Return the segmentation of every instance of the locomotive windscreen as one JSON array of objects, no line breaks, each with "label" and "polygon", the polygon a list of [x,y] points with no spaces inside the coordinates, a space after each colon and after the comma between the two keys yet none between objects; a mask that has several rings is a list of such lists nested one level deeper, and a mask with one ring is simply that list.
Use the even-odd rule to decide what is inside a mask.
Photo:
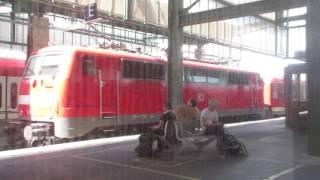
[{"label": "locomotive windscreen", "polygon": [[49,54],[45,55],[39,55],[33,56],[28,60],[28,64],[24,74],[24,77],[38,76],[41,75],[52,75],[56,74],[59,70],[61,65],[65,60],[62,56],[62,54]]}]

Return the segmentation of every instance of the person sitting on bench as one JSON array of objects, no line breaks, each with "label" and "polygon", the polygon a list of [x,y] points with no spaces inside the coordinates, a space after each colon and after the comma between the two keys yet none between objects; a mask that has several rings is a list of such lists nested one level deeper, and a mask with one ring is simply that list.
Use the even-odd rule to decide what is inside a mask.
[{"label": "person sitting on bench", "polygon": [[195,99],[191,98],[190,98],[187,103],[188,104],[182,104],[178,106],[175,110],[177,120],[199,120],[200,111],[199,110],[197,107],[197,101]]},{"label": "person sitting on bench", "polygon": [[208,101],[208,107],[204,109],[201,113],[200,118],[201,128],[204,129],[204,134],[207,135],[216,135],[217,137],[217,146],[220,153],[221,156],[223,152],[223,143],[224,131],[224,127],[223,123],[219,122],[219,118],[218,113],[216,110],[218,103],[216,100],[212,99]]},{"label": "person sitting on bench", "polygon": [[164,135],[164,129],[167,122],[167,121],[171,120],[175,120],[176,118],[174,111],[172,109],[172,105],[170,103],[166,103],[166,108],[167,110],[161,115],[160,120],[158,124],[152,127],[151,126],[153,133],[154,133],[158,135]]},{"label": "person sitting on bench", "polygon": [[[166,107],[167,111],[166,111],[161,115],[159,123],[155,126],[151,127],[152,131],[152,133],[158,136],[157,141],[158,148],[158,152],[161,152],[165,145],[164,145],[162,140],[158,137],[160,136],[164,136],[165,134],[165,128],[167,123],[168,123],[167,132],[169,127],[170,130],[172,130],[172,124],[176,119],[176,117],[174,111],[172,110],[172,106],[170,102],[166,103]],[[170,138],[168,138],[171,143],[176,143],[177,141],[176,137],[175,136],[175,130],[174,128],[174,132],[166,136],[170,136]]]}]

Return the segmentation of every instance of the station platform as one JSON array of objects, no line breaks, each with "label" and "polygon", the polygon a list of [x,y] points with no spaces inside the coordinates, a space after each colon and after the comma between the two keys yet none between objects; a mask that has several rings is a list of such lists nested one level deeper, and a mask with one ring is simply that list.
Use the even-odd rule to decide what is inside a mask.
[{"label": "station platform", "polygon": [[179,158],[172,160],[158,158],[152,159],[142,159],[137,157],[134,150],[138,143],[138,135],[94,140],[54,145],[50,146],[0,152],[0,179],[9,180],[88,180],[104,180],[108,179],[117,180],[161,180],[165,179],[172,180],[180,179],[185,180],[216,180],[284,180],[319,179],[320,175],[320,158],[307,155],[306,144],[306,135],[301,133],[293,133],[291,129],[286,129],[284,118],[273,119],[247,123],[231,124],[227,126],[228,131],[233,134],[246,144],[249,152],[249,157],[241,157],[227,156],[224,160],[217,155],[214,143],[208,146],[204,150],[199,152],[195,147],[189,146],[182,147]]}]

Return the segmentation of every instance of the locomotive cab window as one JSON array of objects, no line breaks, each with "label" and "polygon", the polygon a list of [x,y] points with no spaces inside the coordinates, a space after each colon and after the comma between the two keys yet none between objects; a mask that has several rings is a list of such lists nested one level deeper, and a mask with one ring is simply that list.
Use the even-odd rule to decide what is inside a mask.
[{"label": "locomotive cab window", "polygon": [[165,78],[165,72],[164,65],[151,63],[146,62],[130,61],[125,60],[125,61],[122,62],[122,76],[123,78],[136,79],[143,79],[148,80],[146,79],[153,80],[164,80]]},{"label": "locomotive cab window", "polygon": [[62,54],[47,54],[43,55],[39,55],[33,56],[26,62],[28,63],[24,74],[25,77],[28,77],[40,75],[54,75],[59,72],[60,69],[62,64],[65,62],[65,59]]},{"label": "locomotive cab window", "polygon": [[57,61],[58,58],[64,59],[60,57],[62,56],[52,55],[48,55],[43,57],[43,61],[42,61],[40,70],[39,75],[47,75],[54,74],[58,72],[61,64],[62,62]]},{"label": "locomotive cab window", "polygon": [[83,75],[96,75],[96,58],[93,56],[86,55],[82,55],[81,57],[82,67],[82,71]]}]

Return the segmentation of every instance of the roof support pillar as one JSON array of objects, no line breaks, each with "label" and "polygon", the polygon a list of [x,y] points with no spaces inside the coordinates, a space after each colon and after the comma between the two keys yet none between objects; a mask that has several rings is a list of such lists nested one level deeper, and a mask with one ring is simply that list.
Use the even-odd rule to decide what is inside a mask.
[{"label": "roof support pillar", "polygon": [[320,59],[320,30],[319,32],[320,26],[320,0],[310,0],[308,4],[307,24],[306,33],[307,38],[306,46],[307,44],[306,52],[308,71],[308,96],[309,94],[308,101],[309,116],[308,139],[308,151],[310,155],[315,155],[320,156],[320,83],[319,79]]},{"label": "roof support pillar", "polygon": [[168,14],[169,12],[168,29],[168,72],[168,102],[174,107],[182,103],[182,88],[183,84],[182,80],[183,70],[182,51],[183,39],[184,38],[183,33],[183,26],[179,25],[180,14],[183,10],[183,0],[170,0],[169,3]]}]

